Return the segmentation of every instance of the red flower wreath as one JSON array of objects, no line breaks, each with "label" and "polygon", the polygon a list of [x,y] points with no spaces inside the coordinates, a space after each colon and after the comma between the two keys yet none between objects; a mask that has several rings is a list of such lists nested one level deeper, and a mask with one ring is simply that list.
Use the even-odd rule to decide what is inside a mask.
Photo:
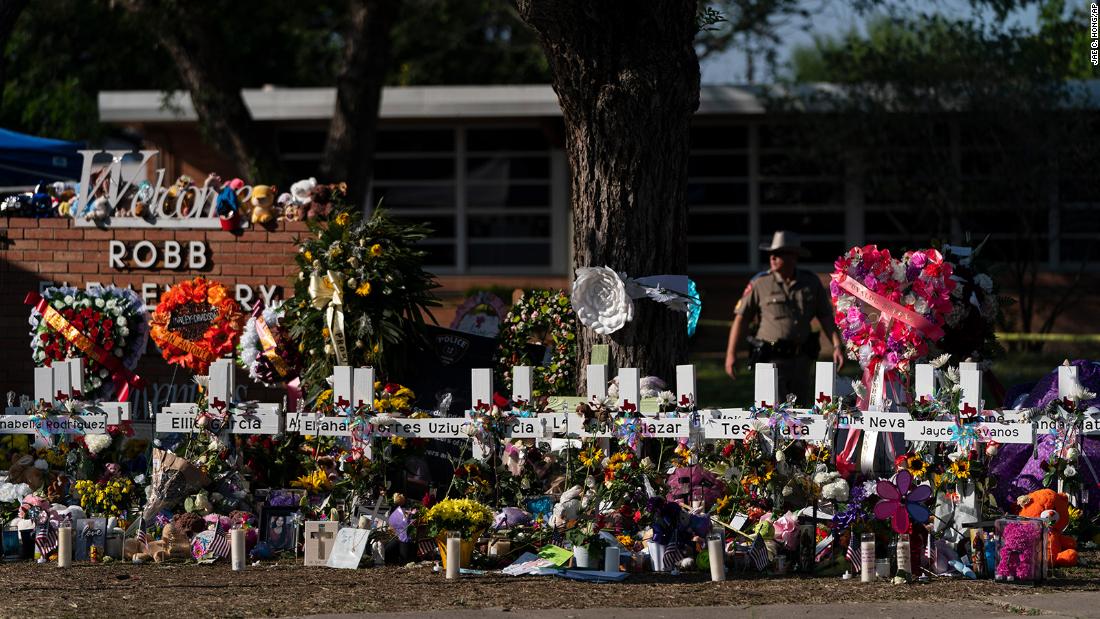
[{"label": "red flower wreath", "polygon": [[241,332],[243,316],[237,303],[222,284],[198,277],[192,280],[181,282],[163,293],[153,314],[151,336],[167,362],[179,365],[197,374],[206,374],[212,361],[234,350]]}]

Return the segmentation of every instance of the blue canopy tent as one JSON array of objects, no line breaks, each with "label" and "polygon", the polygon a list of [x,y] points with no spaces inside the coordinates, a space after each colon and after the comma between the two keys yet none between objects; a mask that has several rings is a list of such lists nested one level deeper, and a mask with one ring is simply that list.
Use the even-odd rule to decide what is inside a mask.
[{"label": "blue canopy tent", "polygon": [[0,128],[0,187],[32,186],[40,182],[67,181],[79,181],[83,160],[77,151],[83,147],[83,143],[31,136]]}]

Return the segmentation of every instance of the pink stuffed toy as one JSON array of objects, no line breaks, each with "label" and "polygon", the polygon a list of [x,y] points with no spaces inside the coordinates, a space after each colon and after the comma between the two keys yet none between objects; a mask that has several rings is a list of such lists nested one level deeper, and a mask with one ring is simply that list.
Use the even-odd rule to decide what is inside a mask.
[{"label": "pink stuffed toy", "polygon": [[1032,523],[1026,522],[1011,522],[1006,524],[1002,532],[1002,545],[1000,549],[1000,559],[997,566],[995,575],[997,580],[1033,580],[1035,573],[1035,562],[1037,552],[1041,552],[1040,545],[1041,528]]}]

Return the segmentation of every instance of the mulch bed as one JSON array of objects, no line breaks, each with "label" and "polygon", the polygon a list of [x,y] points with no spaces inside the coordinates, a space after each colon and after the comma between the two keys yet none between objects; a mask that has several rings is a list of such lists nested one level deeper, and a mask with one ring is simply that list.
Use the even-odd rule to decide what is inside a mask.
[{"label": "mulch bed", "polygon": [[803,578],[794,577],[742,578],[712,584],[705,573],[686,573],[678,576],[637,574],[618,584],[582,583],[549,576],[510,577],[497,573],[465,577],[453,583],[428,566],[339,570],[270,563],[233,573],[226,562],[210,565],[187,563],[136,565],[116,563],[104,565],[78,564],[65,572],[50,564],[14,563],[0,565],[0,593],[4,601],[1,616],[129,617],[134,616],[203,616],[238,617],[303,615],[339,612],[416,611],[469,608],[548,608],[737,606],[790,603],[817,604],[895,600],[962,600],[1015,593],[1068,590],[1100,590],[1100,557],[1100,553],[1084,553],[1091,566],[1059,570],[1055,579],[1038,588],[981,581],[939,579],[930,583],[896,586],[884,583],[862,584],[833,577]]}]

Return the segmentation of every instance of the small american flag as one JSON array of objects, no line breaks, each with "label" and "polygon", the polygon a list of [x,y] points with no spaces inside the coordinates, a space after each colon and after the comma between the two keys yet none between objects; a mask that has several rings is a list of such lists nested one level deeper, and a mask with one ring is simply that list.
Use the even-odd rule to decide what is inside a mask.
[{"label": "small american flag", "polygon": [[35,544],[40,554],[43,559],[48,558],[49,554],[54,551],[57,547],[58,540],[57,531],[51,522],[47,520],[46,522],[37,524],[36,527]]},{"label": "small american flag", "polygon": [[747,554],[749,559],[757,570],[764,571],[770,562],[767,548],[762,537],[758,534],[754,538],[752,545]]},{"label": "small american flag", "polygon": [[663,559],[665,567],[669,570],[674,569],[678,569],[680,563],[685,557],[681,547],[679,544],[672,544],[667,546],[664,552]]},{"label": "small american flag", "polygon": [[147,552],[148,548],[148,541],[143,515],[139,520],[136,535],[136,540],[141,546],[143,550]]},{"label": "small american flag", "polygon": [[228,538],[228,534],[222,530],[220,524],[215,526],[214,534],[207,549],[207,556],[215,558],[223,558],[229,556],[231,550]]},{"label": "small american flag", "polygon": [[857,544],[857,536],[853,533],[850,537],[850,542],[846,551],[846,558],[852,565],[853,573],[860,573],[862,569],[861,566],[861,548]]}]

